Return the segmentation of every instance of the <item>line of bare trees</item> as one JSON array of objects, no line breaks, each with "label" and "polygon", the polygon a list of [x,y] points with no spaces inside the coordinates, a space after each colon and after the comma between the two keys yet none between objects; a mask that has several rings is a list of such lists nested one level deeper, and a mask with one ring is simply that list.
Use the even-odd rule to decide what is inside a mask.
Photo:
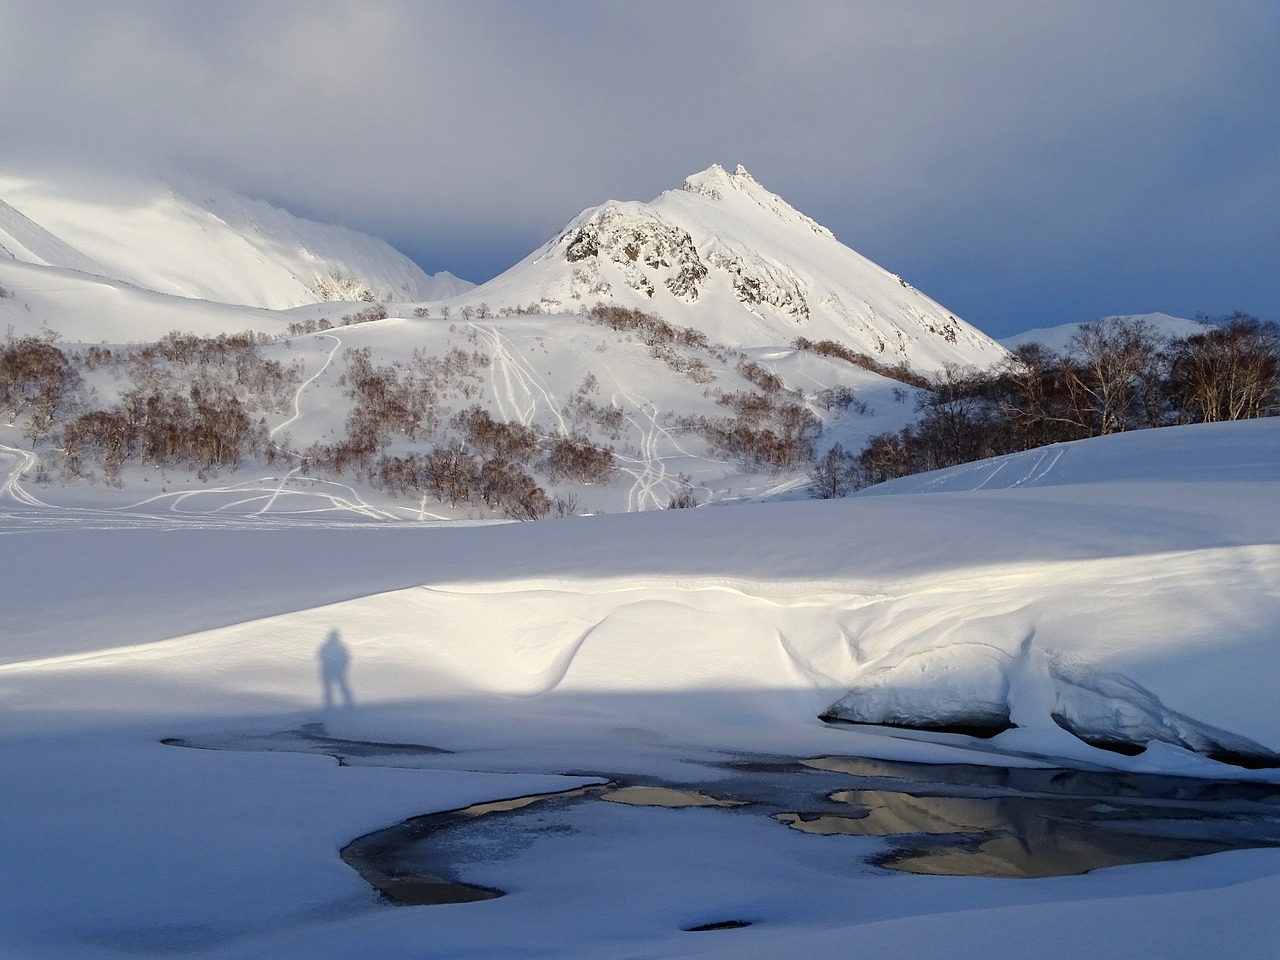
[{"label": "line of bare trees", "polygon": [[1144,428],[1280,415],[1280,326],[1235,312],[1206,325],[1204,331],[1182,339],[1163,340],[1147,322],[1133,318],[1110,318],[1083,325],[1061,353],[1033,343],[1022,347],[1007,361],[991,372],[950,368],[930,380],[918,398],[918,421],[898,432],[878,435],[855,457],[844,453],[824,459],[812,478],[818,495],[841,495],[827,492],[1061,442]]}]

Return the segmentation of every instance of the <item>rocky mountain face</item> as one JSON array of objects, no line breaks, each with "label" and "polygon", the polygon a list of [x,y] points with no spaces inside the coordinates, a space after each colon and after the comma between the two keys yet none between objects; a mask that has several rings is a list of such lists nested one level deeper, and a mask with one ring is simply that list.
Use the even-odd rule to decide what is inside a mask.
[{"label": "rocky mountain face", "polygon": [[802,337],[815,341],[828,339],[887,364],[905,363],[922,370],[936,370],[946,363],[989,365],[1004,356],[1004,348],[904,281],[839,242],[830,231],[764,188],[741,165],[732,173],[715,164],[649,203],[612,200],[578,215],[555,238],[501,276],[468,292],[461,300],[495,309],[533,306],[552,313],[605,302],[651,311],[701,330],[717,341],[746,346],[783,345]]}]

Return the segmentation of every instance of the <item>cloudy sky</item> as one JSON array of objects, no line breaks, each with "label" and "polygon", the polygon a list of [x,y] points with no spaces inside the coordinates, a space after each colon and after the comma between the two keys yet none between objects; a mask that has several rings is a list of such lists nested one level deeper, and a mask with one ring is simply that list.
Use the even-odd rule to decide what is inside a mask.
[{"label": "cloudy sky", "polygon": [[760,182],[833,230],[838,237],[994,335],[1119,312],[1222,313],[1236,308],[1280,320],[1280,5],[1273,0],[852,0],[840,3],[771,0],[585,0],[417,2],[389,0],[0,0],[0,164],[63,161],[194,172],[303,214],[384,236],[433,271],[484,281],[517,261],[582,209],[608,199],[649,199],[713,162],[745,165]]}]

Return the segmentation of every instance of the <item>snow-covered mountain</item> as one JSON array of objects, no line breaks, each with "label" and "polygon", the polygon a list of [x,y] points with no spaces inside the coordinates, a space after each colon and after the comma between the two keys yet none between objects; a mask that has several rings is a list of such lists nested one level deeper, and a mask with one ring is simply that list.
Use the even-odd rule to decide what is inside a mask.
[{"label": "snow-covered mountain", "polygon": [[987,366],[1006,354],[998,344],[907,283],[839,242],[830,231],[764,188],[741,165],[732,173],[715,164],[649,203],[613,201],[583,211],[553,239],[500,276],[468,292],[460,302],[498,308],[534,305],[549,311],[573,310],[601,301],[649,311],[703,331],[714,340],[741,346],[778,346],[802,337],[815,341],[832,339],[889,365],[904,362],[921,370],[934,370],[946,363]]},{"label": "snow-covered mountain", "polygon": [[[1078,321],[1051,327],[1028,330],[999,340],[1000,344],[1011,351],[1029,343],[1036,343],[1057,351],[1064,350],[1082,326],[1089,321]],[[1205,325],[1199,321],[1177,317],[1158,312],[1138,315],[1116,315],[1100,318],[1105,320],[1116,319],[1134,320],[1146,323],[1157,336],[1173,339],[1184,338],[1204,332]]]},{"label": "snow-covered mountain", "polygon": [[473,285],[444,272],[431,276],[384,241],[345,228],[311,221],[213,184],[61,171],[36,175],[0,173],[0,258],[68,270],[181,297],[279,310],[329,300],[435,300],[460,294]]}]

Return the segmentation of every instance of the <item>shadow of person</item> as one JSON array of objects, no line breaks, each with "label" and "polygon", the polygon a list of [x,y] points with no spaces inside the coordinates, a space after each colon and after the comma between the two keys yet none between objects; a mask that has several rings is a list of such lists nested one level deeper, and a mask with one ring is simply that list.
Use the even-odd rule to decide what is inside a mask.
[{"label": "shadow of person", "polygon": [[354,705],[347,676],[351,658],[349,650],[343,642],[337,629],[333,629],[318,649],[317,654],[320,666],[324,707],[329,710],[337,706],[350,709]]}]

